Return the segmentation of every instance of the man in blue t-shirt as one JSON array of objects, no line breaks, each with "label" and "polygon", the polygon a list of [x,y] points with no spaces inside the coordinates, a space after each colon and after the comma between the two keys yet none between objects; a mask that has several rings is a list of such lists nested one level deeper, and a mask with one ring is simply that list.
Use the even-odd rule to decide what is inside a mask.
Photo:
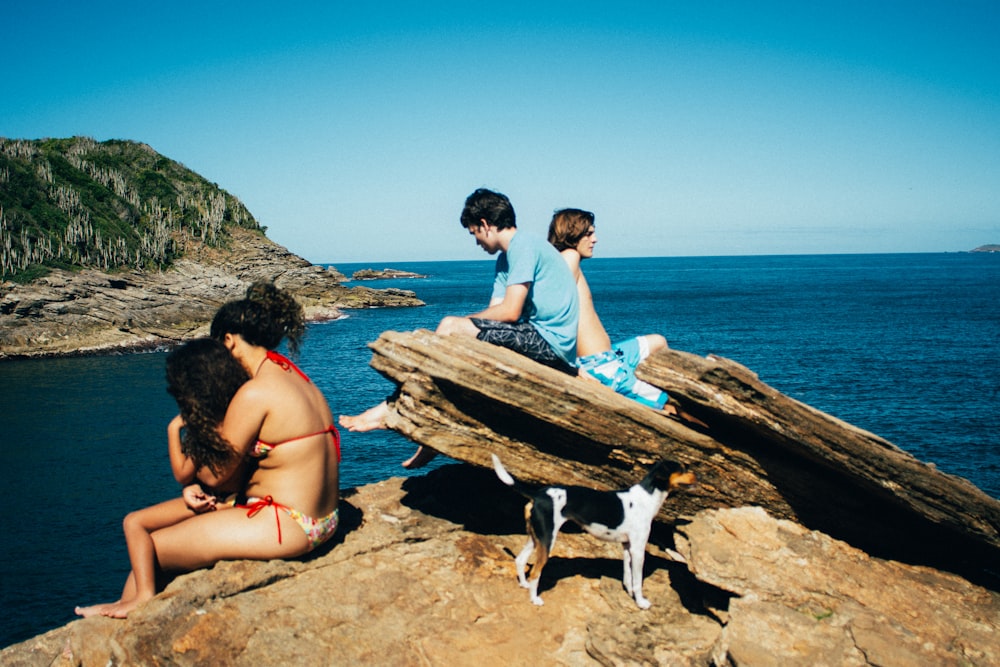
[{"label": "man in blue t-shirt", "polygon": [[[579,303],[575,280],[566,263],[555,249],[545,241],[518,233],[513,206],[505,195],[485,189],[478,189],[467,198],[461,216],[461,223],[488,254],[498,254],[492,294],[488,308],[468,316],[448,316],[442,319],[436,330],[437,334],[471,336],[490,343],[506,347],[544,364],[575,375],[576,342],[579,320]],[[340,424],[351,431],[368,431],[385,427],[390,408],[386,401],[357,416],[340,416]],[[402,465],[407,468],[422,467],[435,456],[434,450],[421,445],[415,454]]]},{"label": "man in blue t-shirt", "polygon": [[466,317],[448,316],[441,321],[436,332],[445,335],[466,335],[509,348],[544,364],[575,375],[576,342],[579,316],[579,304],[574,278],[558,252],[546,241],[518,233],[514,211],[506,195],[480,188],[468,197],[461,218],[461,223],[488,254],[500,253],[496,263],[493,290],[489,306],[485,310]]}]

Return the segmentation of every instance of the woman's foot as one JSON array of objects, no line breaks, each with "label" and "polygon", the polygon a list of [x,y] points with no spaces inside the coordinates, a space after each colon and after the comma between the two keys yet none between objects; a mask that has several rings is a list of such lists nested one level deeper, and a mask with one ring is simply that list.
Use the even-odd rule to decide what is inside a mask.
[{"label": "woman's foot", "polygon": [[85,618],[102,614],[105,609],[117,604],[121,601],[116,602],[97,604],[84,607],[78,606],[74,608],[74,613],[77,615]]},{"label": "woman's foot", "polygon": [[137,597],[127,601],[122,601],[109,605],[105,605],[103,610],[99,613],[105,617],[125,619],[131,611],[147,600]]}]

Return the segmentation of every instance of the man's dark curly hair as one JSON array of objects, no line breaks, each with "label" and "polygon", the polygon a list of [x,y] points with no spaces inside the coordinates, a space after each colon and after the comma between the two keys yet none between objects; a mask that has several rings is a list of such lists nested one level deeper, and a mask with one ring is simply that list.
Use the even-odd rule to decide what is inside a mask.
[{"label": "man's dark curly hair", "polygon": [[176,401],[185,424],[182,440],[182,452],[193,460],[197,468],[206,467],[216,474],[235,457],[235,450],[222,436],[218,429],[224,418],[229,404],[236,392],[249,378],[248,373],[220,341],[210,338],[199,338],[187,342],[167,355],[166,366],[167,391]]},{"label": "man's dark curly hair", "polygon": [[467,197],[460,219],[461,225],[467,229],[473,226],[480,226],[482,220],[499,229],[516,228],[516,216],[512,204],[506,195],[483,188],[479,188]]},{"label": "man's dark curly hair", "polygon": [[221,307],[212,320],[210,337],[222,341],[227,333],[240,335],[246,342],[272,350],[276,349],[283,339],[287,339],[289,351],[294,355],[298,350],[305,331],[305,320],[303,308],[290,293],[268,282],[255,282],[248,288],[245,298],[228,302]]}]

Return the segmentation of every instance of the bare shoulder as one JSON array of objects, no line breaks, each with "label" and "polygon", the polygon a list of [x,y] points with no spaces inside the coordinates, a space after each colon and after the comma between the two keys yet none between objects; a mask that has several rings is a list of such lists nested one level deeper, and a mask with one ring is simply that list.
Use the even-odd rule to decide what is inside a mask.
[{"label": "bare shoulder", "polygon": [[581,280],[585,280],[580,266],[581,260],[580,254],[574,248],[569,248],[559,251],[574,277],[578,282]]}]

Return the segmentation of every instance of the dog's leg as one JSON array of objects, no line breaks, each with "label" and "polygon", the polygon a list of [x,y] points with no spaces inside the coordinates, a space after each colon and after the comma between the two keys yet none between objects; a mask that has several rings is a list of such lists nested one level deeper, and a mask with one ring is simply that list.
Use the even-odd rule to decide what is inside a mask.
[{"label": "dog's leg", "polygon": [[532,504],[527,529],[535,549],[535,561],[531,570],[531,577],[528,581],[531,602],[536,605],[544,604],[538,593],[538,588],[542,572],[547,562],[554,545],[557,534],[565,520],[561,515],[557,516],[551,502],[546,498],[536,498]]},{"label": "dog's leg", "polygon": [[515,560],[519,585],[524,588],[528,588],[529,586],[526,576],[526,570],[527,562],[535,548],[535,540],[530,536],[527,542]]},{"label": "dog's leg", "polygon": [[630,544],[627,542],[623,544],[623,586],[631,598],[633,589],[632,580],[632,563],[630,549]]},{"label": "dog's leg", "polygon": [[520,586],[524,588],[529,587],[526,577],[527,562],[538,541],[532,527],[531,519],[534,503],[529,501],[526,505],[524,509],[526,529],[528,536],[528,540],[515,560],[518,579]]},{"label": "dog's leg", "polygon": [[651,605],[650,601],[643,597],[642,590],[643,572],[646,541],[630,541],[628,548],[631,565],[631,586],[626,586],[627,590],[634,598],[638,606],[642,609],[648,609]]},{"label": "dog's leg", "polygon": [[548,559],[549,551],[547,547],[544,543],[538,543],[536,553],[536,560],[532,567],[531,578],[528,582],[528,586],[530,595],[530,599],[533,604],[541,606],[545,604],[538,594],[538,588],[542,571]]}]

